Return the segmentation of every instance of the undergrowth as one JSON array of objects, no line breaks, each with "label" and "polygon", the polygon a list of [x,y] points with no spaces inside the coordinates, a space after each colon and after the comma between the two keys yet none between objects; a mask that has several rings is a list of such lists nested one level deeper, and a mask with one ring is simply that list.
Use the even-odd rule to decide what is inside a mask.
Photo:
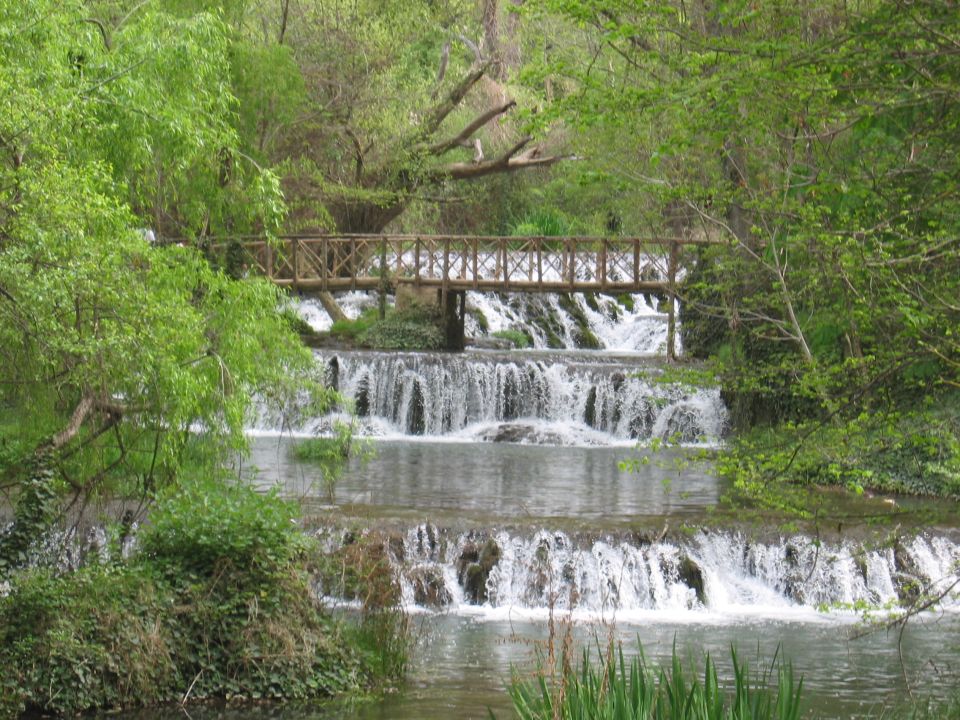
[{"label": "undergrowth", "polygon": [[719,468],[721,473],[734,479],[740,489],[750,494],[763,491],[773,478],[803,485],[839,485],[861,493],[866,489],[904,494],[960,498],[960,425],[956,417],[942,411],[864,414],[843,422],[786,424],[770,428],[758,428],[740,435],[722,456]]},{"label": "undergrowth", "polygon": [[503,329],[491,334],[495,337],[510,341],[516,349],[524,349],[529,347],[533,344],[528,334],[520,330],[514,329]]},{"label": "undergrowth", "polygon": [[92,565],[59,577],[49,570],[22,571],[12,578],[10,594],[0,600],[0,717],[15,717],[24,712],[66,714],[208,698],[241,699],[301,699],[361,691],[386,681],[404,669],[403,659],[382,660],[385,648],[402,648],[403,623],[388,613],[370,612],[353,628],[335,620],[316,603],[310,570],[319,553],[314,542],[299,532],[294,507],[272,496],[262,496],[245,487],[225,486],[210,482],[182,490],[162,501],[140,536],[140,550],[130,561]]}]

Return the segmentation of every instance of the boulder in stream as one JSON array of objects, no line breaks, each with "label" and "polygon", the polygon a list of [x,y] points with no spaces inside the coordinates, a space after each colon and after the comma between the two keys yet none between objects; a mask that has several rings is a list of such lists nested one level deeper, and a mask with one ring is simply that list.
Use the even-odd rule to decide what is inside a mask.
[{"label": "boulder in stream", "polygon": [[491,538],[479,549],[475,543],[469,543],[463,547],[457,562],[458,579],[468,599],[475,604],[481,604],[487,601],[487,582],[491,572],[501,558],[501,550],[496,541]]},{"label": "boulder in stream", "polygon": [[424,565],[412,569],[407,576],[412,587],[415,603],[420,606],[439,609],[448,606],[452,601],[452,596],[446,585],[442,571],[439,567]]}]

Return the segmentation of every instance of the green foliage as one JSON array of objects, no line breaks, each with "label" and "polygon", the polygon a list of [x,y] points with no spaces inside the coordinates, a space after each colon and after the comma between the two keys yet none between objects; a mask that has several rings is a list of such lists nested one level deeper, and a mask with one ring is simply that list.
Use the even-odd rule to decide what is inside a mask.
[{"label": "green foliage", "polygon": [[215,480],[189,482],[160,501],[150,516],[150,522],[139,535],[140,552],[160,565],[203,576],[213,575],[224,560],[253,574],[272,572],[288,564],[302,548],[303,537],[296,522],[298,514],[295,504],[279,499],[275,494],[261,495],[246,485],[234,485]]},{"label": "green foliage", "polygon": [[293,448],[293,453],[298,460],[311,462],[320,468],[322,485],[330,502],[335,502],[335,487],[351,457],[365,463],[375,453],[370,442],[356,438],[354,424],[337,421],[333,426],[333,435],[326,437],[316,437],[298,441]]},{"label": "green foliage", "polygon": [[57,495],[54,476],[49,455],[42,455],[28,461],[25,468],[26,478],[19,484],[19,493],[14,511],[14,521],[11,527],[0,535],[0,580],[17,568],[27,564],[29,551],[35,540],[40,537],[50,526],[57,508]]},{"label": "green foliage", "polygon": [[[960,497],[960,433],[954,423],[952,411],[944,409],[939,411],[864,414],[848,422],[824,424],[813,422],[755,430],[738,436],[729,448],[720,454],[718,471],[734,480],[735,486],[749,497],[762,502],[775,502],[770,481],[787,481],[803,485],[840,485],[859,493],[865,489],[915,495],[930,495],[954,498]],[[796,498],[797,510],[804,513],[805,497],[800,493]]]},{"label": "green foliage", "polygon": [[530,347],[532,343],[531,338],[523,331],[515,329],[506,329],[493,332],[493,336],[510,341],[515,348],[522,349]]},{"label": "green foliage", "polygon": [[514,236],[530,236],[561,237],[573,234],[573,223],[561,213],[550,208],[539,208],[530,212],[512,226],[510,234]]},{"label": "green foliage", "polygon": [[87,494],[119,489],[149,496],[177,480],[184,456],[202,446],[209,457],[246,446],[243,428],[252,411],[254,396],[282,408],[309,394],[315,409],[332,403],[335,395],[324,387],[309,351],[302,347],[281,312],[288,303],[275,287],[263,280],[236,281],[217,269],[194,247],[147,242],[142,228],[192,239],[226,231],[276,230],[284,212],[277,177],[245,159],[235,127],[236,100],[230,90],[230,31],[218,13],[159,4],[123,9],[123,3],[34,0],[0,0],[0,303],[0,406],[18,422],[0,450],[0,474],[14,487],[23,486],[18,527],[25,531],[33,494],[25,468],[40,454],[51,453],[55,488]]},{"label": "green foliage", "polygon": [[11,592],[0,600],[0,717],[14,717],[24,710],[60,714],[139,706],[192,698],[302,699],[348,692],[397,676],[404,668],[407,637],[404,618],[383,616],[349,629],[336,624],[317,607],[307,569],[317,553],[297,528],[292,506],[272,496],[258,496],[250,489],[211,483],[188,488],[161,501],[141,537],[141,551],[124,564],[93,565],[60,577],[48,571],[26,571],[13,578]]},{"label": "green foliage", "polygon": [[359,336],[359,341],[366,346],[377,349],[409,351],[416,350],[442,350],[445,345],[444,334],[438,326],[434,314],[425,314],[412,309],[408,311],[398,311],[389,315],[383,320],[378,320]]},{"label": "green foliage", "polygon": [[358,318],[351,320],[339,320],[333,323],[330,332],[332,336],[352,341],[356,341],[374,325],[378,321],[379,317],[378,312],[376,308],[367,308]]},{"label": "green foliage", "polygon": [[611,644],[605,653],[600,651],[596,660],[589,651],[585,651],[578,671],[569,666],[559,669],[559,675],[541,660],[535,680],[527,680],[515,673],[509,691],[518,715],[523,720],[573,720],[581,718],[600,720],[797,720],[801,717],[800,704],[803,680],[796,681],[790,663],[777,660],[766,670],[753,675],[747,663],[740,660],[735,650],[731,650],[734,675],[731,692],[724,692],[718,678],[717,667],[708,654],[705,659],[702,682],[684,668],[675,647],[670,668],[650,666],[641,654],[626,661],[622,646],[615,647]]}]

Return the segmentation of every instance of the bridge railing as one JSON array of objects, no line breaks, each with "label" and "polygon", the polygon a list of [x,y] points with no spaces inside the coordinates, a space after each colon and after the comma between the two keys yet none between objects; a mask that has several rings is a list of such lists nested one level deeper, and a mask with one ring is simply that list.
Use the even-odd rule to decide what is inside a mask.
[{"label": "bridge railing", "polygon": [[683,246],[710,244],[715,241],[686,238],[509,237],[410,235],[344,235],[287,236],[268,241],[262,238],[233,238],[214,242],[213,251],[238,252],[246,270],[261,273],[278,285],[304,291],[386,290],[401,284],[438,289],[444,295],[450,291],[553,292],[658,292],[666,295],[668,323],[667,358],[675,359],[676,320],[675,315],[680,251]]},{"label": "bridge railing", "polygon": [[231,242],[239,247],[248,269],[261,273],[280,285],[305,290],[379,289],[386,281],[392,286],[401,283],[458,290],[541,292],[576,291],[634,292],[667,290],[675,282],[678,247],[703,242],[679,238],[497,237],[469,236],[373,235],[285,236],[271,242],[261,239],[238,239]]}]

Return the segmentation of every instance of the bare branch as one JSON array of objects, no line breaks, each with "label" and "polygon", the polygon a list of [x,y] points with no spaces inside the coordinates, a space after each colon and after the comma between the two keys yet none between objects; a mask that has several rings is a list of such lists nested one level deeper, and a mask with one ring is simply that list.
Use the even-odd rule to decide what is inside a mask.
[{"label": "bare branch", "polygon": [[479,46],[464,35],[459,35],[458,37],[465,46],[473,53],[476,65],[485,65],[490,64],[485,61]]},{"label": "bare branch", "polygon": [[438,174],[443,177],[454,179],[473,179],[492,174],[511,172],[528,168],[549,166],[571,157],[558,155],[542,156],[542,148],[536,146],[520,155],[516,155],[531,141],[529,137],[523,139],[499,157],[488,161],[450,163],[440,168]]},{"label": "bare branch", "polygon": [[83,423],[94,408],[94,400],[92,396],[84,396],[74,410],[68,423],[65,428],[53,436],[49,443],[49,447],[55,450],[59,450],[77,435]]},{"label": "bare branch", "polygon": [[99,30],[106,50],[110,52],[111,47],[108,34],[104,25],[101,21],[94,18],[85,18],[83,22],[95,25]]},{"label": "bare branch", "polygon": [[469,147],[474,146],[468,141],[476,132],[495,118],[507,112],[517,104],[513,99],[502,105],[492,108],[479,115],[472,121],[456,136],[437,143],[429,147],[427,152],[435,156],[440,155],[457,146]]},{"label": "bare branch", "polygon": [[431,96],[431,99],[435,99],[439,91],[446,74],[449,61],[449,55],[451,47],[451,42],[447,41],[444,45],[441,52],[441,57],[435,84],[435,88]]},{"label": "bare branch", "polygon": [[473,67],[447,95],[443,100],[427,111],[419,133],[424,137],[428,137],[436,131],[449,114],[457,108],[467,94],[485,73],[488,67],[486,62]]}]

